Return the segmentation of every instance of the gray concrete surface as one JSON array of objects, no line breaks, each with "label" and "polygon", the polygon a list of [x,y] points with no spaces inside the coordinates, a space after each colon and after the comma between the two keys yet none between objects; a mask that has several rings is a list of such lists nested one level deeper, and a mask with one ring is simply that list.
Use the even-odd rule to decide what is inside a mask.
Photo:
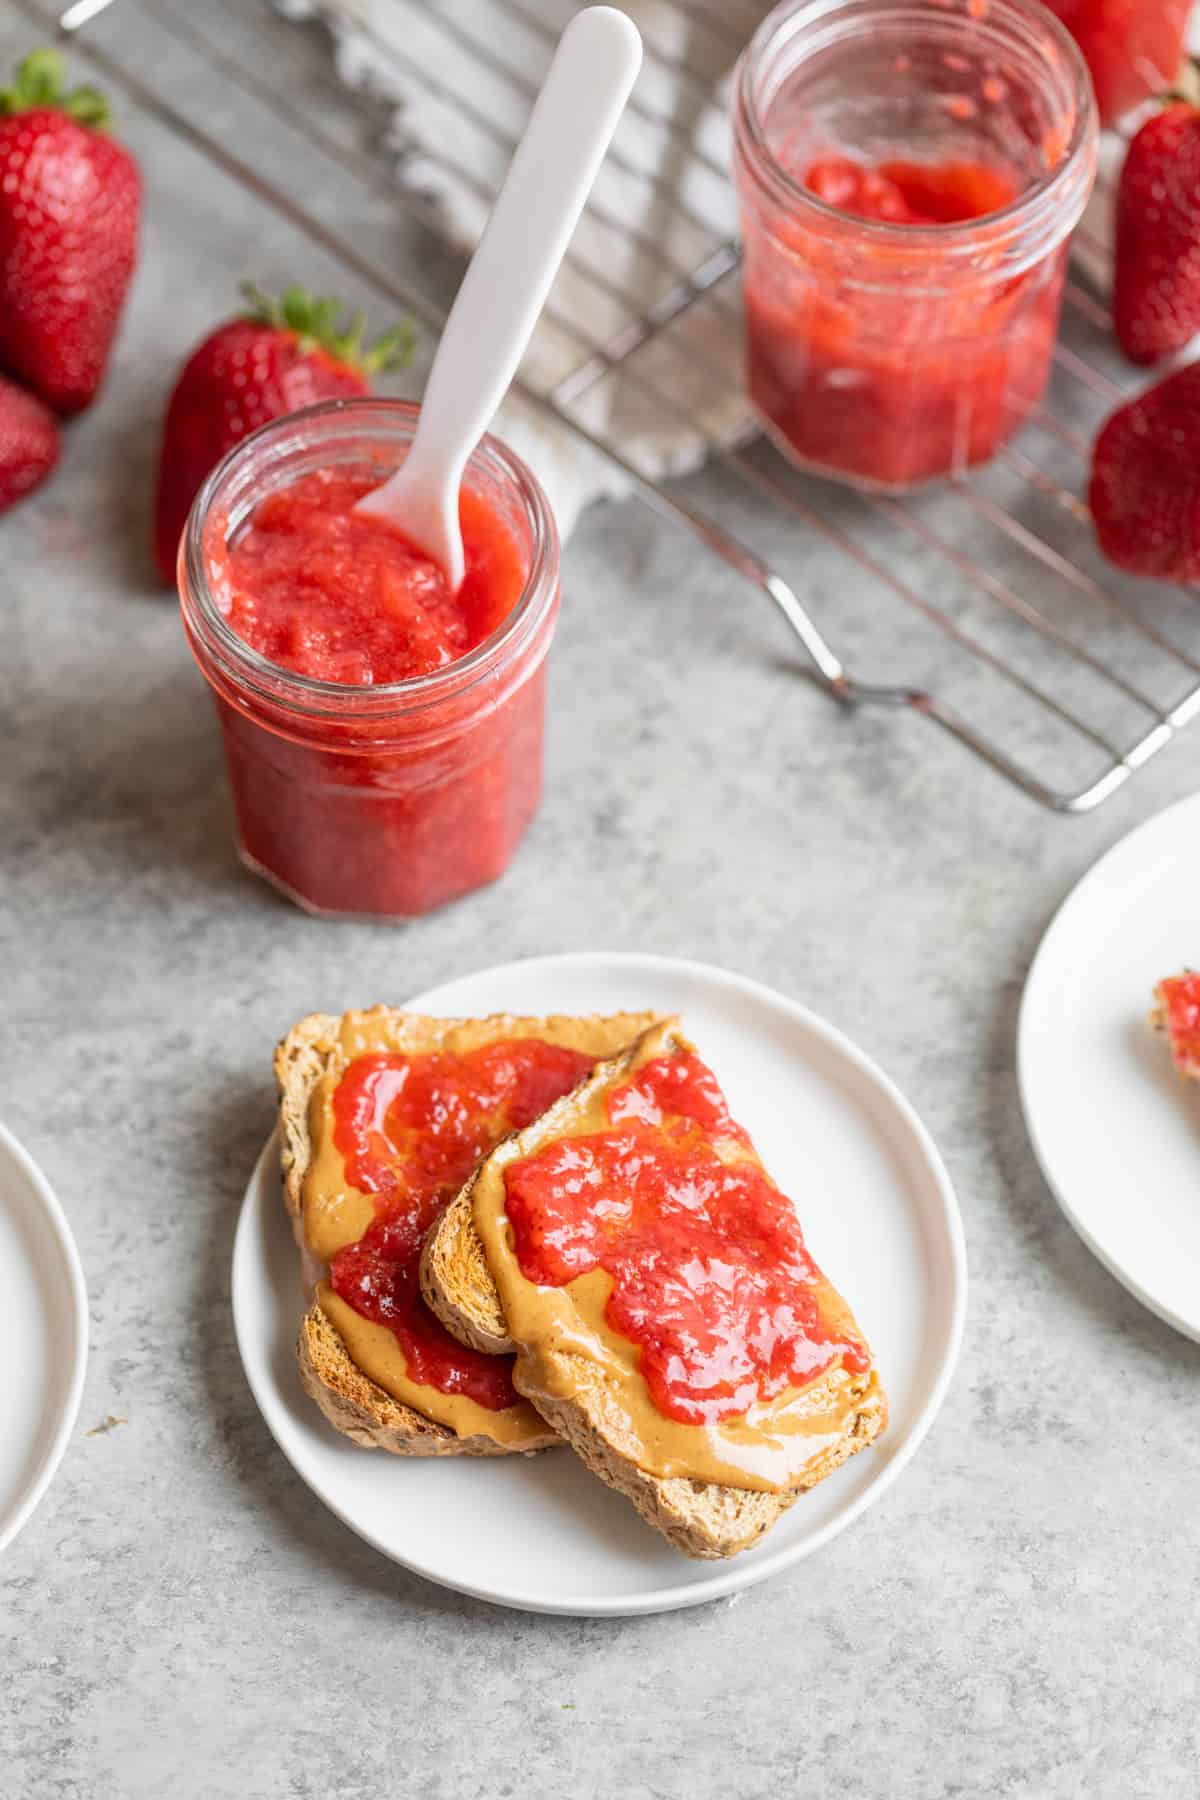
[{"label": "gray concrete surface", "polygon": [[[470,1800],[510,1796],[844,1796],[859,1800],[1179,1800],[1197,1791],[1199,1352],[1140,1309],[1073,1237],[1036,1170],[1018,1112],[1012,1069],[1015,1010],[1030,956],[1052,911],[1091,861],[1135,823],[1195,787],[1200,737],[1173,748],[1096,817],[1071,823],[1044,813],[915,717],[841,715],[797,673],[782,623],[703,551],[632,502],[593,509],[571,543],[551,702],[548,801],[515,867],[496,888],[408,929],[320,925],[290,910],[234,865],[215,722],[169,601],[153,590],[146,547],[158,418],[175,364],[247,272],[275,282],[297,271],[365,299],[287,223],[128,102],[122,119],[148,170],[145,262],[106,395],[72,430],[56,482],[3,523],[2,1090],[0,1113],[42,1163],[69,1211],[89,1279],[93,1347],[79,1427],[47,1500],[0,1565],[0,1792],[9,1800],[339,1800],[395,1793]],[[433,1589],[357,1542],[294,1478],[260,1420],[237,1361],[227,1292],[231,1237],[246,1178],[271,1121],[270,1048],[300,1012],[396,997],[494,959],[602,945],[711,959],[799,996],[857,1038],[907,1090],[942,1146],[961,1194],[974,1281],[966,1347],[955,1388],[924,1450],[884,1505],[794,1574],[694,1612],[620,1623],[526,1618]],[[175,4],[120,7],[93,40],[134,59],[237,150],[282,171],[355,237],[432,281],[439,273],[429,246],[398,239],[390,208],[336,171],[311,179],[301,143],[262,121],[166,28]],[[788,523],[741,510],[740,523],[787,558],[866,664],[956,680],[951,653]],[[346,130],[316,39],[271,26],[272,51],[325,121]],[[4,54],[40,39],[25,12],[9,7],[0,30]],[[726,481],[711,474],[693,486],[738,514]],[[110,1412],[129,1421],[106,1435],[86,1434]]]}]

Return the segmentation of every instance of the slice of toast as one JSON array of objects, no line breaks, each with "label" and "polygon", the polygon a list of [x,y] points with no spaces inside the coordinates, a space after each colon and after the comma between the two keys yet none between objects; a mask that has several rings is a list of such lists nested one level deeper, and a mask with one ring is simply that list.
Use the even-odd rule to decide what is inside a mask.
[{"label": "slice of toast", "polygon": [[[381,1449],[397,1455],[426,1457],[452,1455],[488,1456],[512,1454],[510,1447],[481,1432],[468,1437],[397,1400],[358,1369],[336,1327],[315,1299],[301,1322],[297,1344],[297,1358],[302,1384],[331,1425],[363,1448]],[[555,1432],[534,1433],[524,1450],[552,1447],[558,1441]]]},{"label": "slice of toast", "polygon": [[482,1240],[475,1228],[473,1183],[467,1185],[453,1198],[426,1237],[420,1267],[421,1290],[429,1308],[461,1342],[484,1353],[498,1355],[515,1352],[516,1347],[508,1331],[499,1293],[492,1276]]},{"label": "slice of toast", "polygon": [[[653,1057],[691,1052],[673,1020],[649,1029],[639,1042],[598,1067],[573,1094],[556,1103],[536,1123],[506,1140],[484,1161],[426,1238],[421,1267],[422,1291],[431,1308],[463,1343],[496,1353],[517,1349],[514,1381],[596,1475],[627,1497],[644,1519],[686,1555],[704,1559],[729,1557],[755,1543],[796,1499],[878,1436],[887,1423],[887,1403],[873,1368],[851,1380],[837,1364],[803,1392],[817,1419],[825,1408],[838,1429],[820,1434],[817,1449],[784,1490],[650,1472],[637,1461],[642,1439],[628,1430],[622,1407],[614,1401],[621,1380],[629,1380],[584,1337],[570,1312],[558,1312],[554,1327],[536,1347],[512,1338],[489,1253],[501,1256],[508,1281],[522,1280],[497,1187],[509,1165],[578,1133],[605,1096]],[[853,1326],[848,1307],[825,1282],[831,1305]],[[492,1237],[486,1244],[476,1220]]]},{"label": "slice of toast", "polygon": [[[281,1154],[284,1197],[301,1253],[303,1280],[313,1297],[300,1327],[296,1351],[303,1386],[331,1424],[361,1446],[403,1455],[499,1455],[551,1447],[560,1439],[525,1401],[495,1416],[459,1395],[451,1408],[443,1408],[436,1394],[405,1378],[383,1385],[362,1368],[347,1340],[347,1326],[360,1342],[385,1341],[388,1328],[357,1320],[323,1281],[330,1254],[343,1242],[353,1242],[374,1213],[368,1196],[347,1196],[358,1203],[341,1221],[313,1207],[305,1182],[315,1157],[314,1100],[326,1083],[335,1083],[356,1055],[380,1049],[415,1055],[437,1051],[463,1052],[500,1041],[533,1037],[601,1059],[639,1035],[655,1017],[649,1013],[583,1018],[522,1018],[506,1014],[478,1020],[439,1020],[378,1006],[368,1012],[340,1015],[314,1014],[300,1021],[279,1044],[274,1063],[280,1095]],[[455,1423],[429,1415],[422,1402],[454,1414]]]}]

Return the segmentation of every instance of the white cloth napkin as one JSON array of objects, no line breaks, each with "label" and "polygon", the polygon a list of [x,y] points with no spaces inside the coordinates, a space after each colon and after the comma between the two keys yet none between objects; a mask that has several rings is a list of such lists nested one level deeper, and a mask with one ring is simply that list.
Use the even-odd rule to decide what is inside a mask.
[{"label": "white cloth napkin", "polygon": [[[523,368],[530,385],[545,393],[589,362],[590,347],[620,351],[623,333],[637,333],[640,321],[668,318],[569,408],[602,438],[614,438],[629,461],[652,478],[697,467],[712,441],[734,442],[751,427],[741,387],[738,283],[728,275],[675,317],[672,308],[693,270],[724,267],[720,250],[737,236],[725,94],[735,56],[767,8],[761,0],[623,0],[646,41],[646,63]],[[556,42],[580,0],[276,0],[289,16],[321,16],[332,29],[341,78],[397,101],[394,136],[399,181],[439,205],[448,236],[467,250],[476,241]],[[623,488],[620,471],[519,396],[507,403],[498,429],[540,472],[565,535],[588,500]],[[1103,292],[1110,281],[1112,192],[1124,147],[1121,136],[1105,133],[1099,182],[1077,238],[1076,255]]]}]

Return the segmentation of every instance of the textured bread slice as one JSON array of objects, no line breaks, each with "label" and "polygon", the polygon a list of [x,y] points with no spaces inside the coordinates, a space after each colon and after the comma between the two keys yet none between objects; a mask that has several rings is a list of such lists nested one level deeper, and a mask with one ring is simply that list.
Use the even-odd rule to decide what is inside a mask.
[{"label": "textured bread slice", "polygon": [[[315,1300],[302,1320],[296,1347],[302,1385],[332,1426],[363,1448],[381,1449],[396,1455],[429,1457],[451,1455],[488,1456],[513,1454],[508,1447],[481,1433],[466,1437],[395,1399],[358,1369],[337,1329]],[[526,1453],[558,1443],[557,1434],[548,1429],[542,1438],[529,1441]]]},{"label": "textured bread slice", "polygon": [[[327,1269],[305,1226],[304,1182],[314,1155],[311,1108],[317,1085],[340,1074],[352,1057],[355,1037],[384,1041],[397,1052],[415,1054],[441,1050],[461,1052],[499,1041],[535,1037],[600,1059],[638,1036],[652,1022],[654,1014],[542,1018],[501,1015],[475,1020],[441,1020],[379,1006],[361,1014],[313,1014],[300,1021],[279,1044],[274,1061],[280,1096],[281,1155],[284,1198],[300,1250],[305,1287],[315,1290]],[[296,1352],[303,1384],[331,1425],[360,1445],[402,1455],[499,1455],[550,1447],[560,1442],[555,1431],[542,1427],[524,1404],[520,1411],[530,1416],[517,1444],[500,1442],[483,1430],[463,1433],[395,1397],[360,1369],[336,1325],[315,1295],[300,1326]]]},{"label": "textured bread slice", "polygon": [[501,1299],[475,1219],[476,1191],[514,1160],[532,1155],[573,1131],[594,1103],[652,1054],[690,1049],[671,1020],[650,1029],[639,1043],[598,1067],[576,1092],[549,1109],[534,1125],[504,1141],[483,1163],[427,1236],[421,1266],[422,1290],[429,1305],[462,1342],[495,1353],[517,1349],[514,1383],[568,1442],[592,1472],[630,1500],[641,1516],[686,1555],[703,1559],[727,1558],[754,1544],[798,1497],[875,1439],[887,1424],[887,1403],[874,1372],[852,1384],[837,1366],[809,1390],[814,1409],[835,1404],[843,1424],[837,1435],[827,1438],[790,1489],[772,1491],[648,1472],[636,1460],[637,1443],[614,1399],[603,1363],[570,1347],[571,1333],[539,1346],[539,1376],[531,1376],[532,1361],[509,1334]]},{"label": "textured bread slice", "polygon": [[426,1236],[420,1266],[420,1283],[425,1302],[458,1340],[471,1347],[493,1356],[513,1352],[516,1348],[509,1334],[499,1294],[489,1268],[484,1247],[474,1223],[474,1188],[472,1182],[459,1191]]},{"label": "textured bread slice", "polygon": [[755,1544],[800,1497],[880,1435],[887,1423],[887,1403],[877,1384],[855,1411],[839,1443],[812,1469],[802,1485],[782,1492],[758,1491],[680,1477],[664,1478],[645,1472],[613,1445],[613,1434],[597,1427],[588,1400],[602,1404],[603,1394],[584,1395],[580,1403],[538,1401],[539,1410],[576,1452],[591,1472],[631,1501],[640,1516],[678,1550],[696,1560],[717,1560],[731,1557]]}]

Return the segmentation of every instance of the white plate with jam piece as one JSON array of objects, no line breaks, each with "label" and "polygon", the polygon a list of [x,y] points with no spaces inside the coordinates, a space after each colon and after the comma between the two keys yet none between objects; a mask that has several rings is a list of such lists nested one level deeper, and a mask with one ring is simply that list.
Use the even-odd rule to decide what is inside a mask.
[{"label": "white plate with jam piece", "polygon": [[705,965],[639,954],[580,953],[508,964],[463,977],[413,998],[408,1009],[438,1016],[602,1014],[633,1010],[677,1013],[781,1189],[796,1199],[808,1249],[855,1310],[888,1397],[891,1421],[881,1438],[799,1499],[758,1545],[727,1561],[694,1561],[674,1550],[565,1448],[525,1457],[416,1459],[365,1452],[334,1431],[302,1391],[293,1347],[306,1303],[291,1226],[281,1199],[278,1140],[267,1143],[246,1193],[234,1247],[232,1293],[239,1346],[251,1389],[277,1442],[302,1479],[352,1530],[396,1562],[445,1587],[516,1609],[572,1615],[617,1616],[672,1610],[729,1595],[788,1568],[821,1548],[883,1496],[914,1455],[938,1411],[953,1374],[966,1313],[966,1257],[960,1217],[949,1177],[928,1133],[899,1091],[849,1040],[797,1003],[762,985]]},{"label": "white plate with jam piece", "polygon": [[42,1499],[61,1461],[77,1417],[87,1360],[88,1320],[85,1285],[78,1253],[63,1210],[44,1175],[14,1136],[0,1124],[0,1268],[5,1282],[0,1320],[0,1553],[15,1538]]},{"label": "white plate with jam piece", "polygon": [[1150,1025],[1157,983],[1200,968],[1200,795],[1169,807],[1126,836],[1094,865],[1063,903],[1043,938],[1027,979],[1018,1028],[1018,1074],[1022,1104],[1032,1144],[1050,1190],[1078,1234],[1109,1271],[1145,1305],[1182,1333],[1200,1341],[1200,1082],[1187,1080],[1174,1066],[1168,1038]]}]

